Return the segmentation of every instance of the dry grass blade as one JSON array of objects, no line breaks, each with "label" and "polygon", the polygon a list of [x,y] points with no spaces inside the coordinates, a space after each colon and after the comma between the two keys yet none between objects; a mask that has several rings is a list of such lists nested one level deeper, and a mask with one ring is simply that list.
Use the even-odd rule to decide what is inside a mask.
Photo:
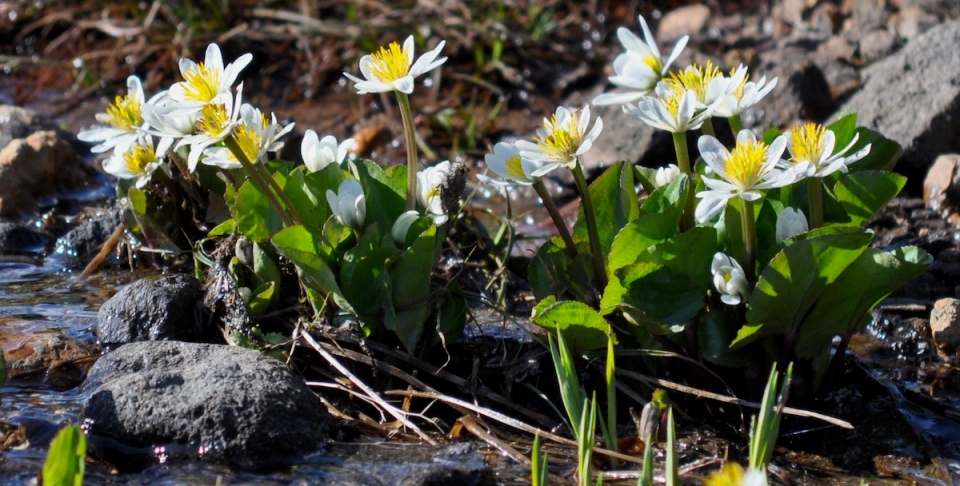
[{"label": "dry grass blade", "polygon": [[421,431],[418,427],[406,418],[406,413],[387,403],[368,386],[351,373],[332,355],[316,342],[309,333],[302,333],[300,336],[319,354],[332,366],[351,381],[355,385],[360,389],[365,392],[370,399],[374,401],[396,419],[412,430],[425,442],[431,445],[437,445],[437,442],[433,440],[430,436]]},{"label": "dry grass blade", "polygon": [[488,432],[471,416],[464,416],[457,420],[470,432],[488,444],[512,458],[522,465],[529,468],[532,464],[529,458],[508,444]]},{"label": "dry grass blade", "polygon": [[[577,448],[576,441],[559,436],[519,421],[490,409],[472,404],[452,397],[436,393],[399,390],[385,391],[384,395],[409,396],[434,399],[445,403],[466,409],[483,416],[531,434],[539,433],[542,438],[549,439],[555,442]],[[642,458],[635,457],[610,451],[602,448],[595,448],[594,453],[600,454],[636,464],[642,464]]]},{"label": "dry grass blade", "polygon": [[[689,394],[722,402],[758,409],[762,406],[760,403],[748,401],[699,389],[660,379],[651,377],[627,370],[617,370],[618,374],[661,387]],[[790,415],[817,419],[846,429],[854,429],[853,425],[846,421],[815,412],[789,407],[783,407],[783,413]]]},{"label": "dry grass blade", "polygon": [[85,280],[96,270],[117,244],[124,233],[125,229],[125,225],[121,222],[112,234],[102,246],[98,254],[94,257],[77,278],[79,280]]},{"label": "dry grass blade", "polygon": [[253,17],[274,20],[283,21],[293,23],[298,25],[300,31],[304,34],[319,34],[324,36],[351,39],[359,37],[363,31],[359,26],[338,22],[323,21],[294,12],[262,8],[253,9]]}]

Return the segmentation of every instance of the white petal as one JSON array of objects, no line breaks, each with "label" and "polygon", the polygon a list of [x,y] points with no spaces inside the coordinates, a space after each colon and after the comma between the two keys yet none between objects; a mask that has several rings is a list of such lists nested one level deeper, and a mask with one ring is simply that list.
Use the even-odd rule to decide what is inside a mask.
[{"label": "white petal", "polygon": [[394,81],[393,85],[396,90],[403,93],[408,94],[412,93],[414,89],[414,80],[412,76],[408,75]]},{"label": "white petal", "polygon": [[630,103],[643,97],[645,93],[638,91],[633,92],[613,93],[605,93],[598,96],[591,103],[596,106],[601,106],[621,104]]},{"label": "white petal", "polygon": [[424,54],[414,63],[409,72],[410,76],[416,77],[437,67],[445,62],[447,58],[436,59],[441,52],[445,44],[445,41],[441,41],[434,49]]}]

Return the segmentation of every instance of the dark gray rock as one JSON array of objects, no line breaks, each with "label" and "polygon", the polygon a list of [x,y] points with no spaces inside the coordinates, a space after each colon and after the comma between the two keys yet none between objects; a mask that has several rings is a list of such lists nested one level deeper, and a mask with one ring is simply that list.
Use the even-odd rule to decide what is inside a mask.
[{"label": "dark gray rock", "polygon": [[44,234],[31,228],[8,222],[0,222],[0,253],[4,254],[25,253],[42,253],[50,239]]},{"label": "dark gray rock", "polygon": [[102,343],[107,346],[143,341],[177,340],[186,341],[193,341],[201,338],[196,317],[197,302],[202,298],[202,287],[195,278],[185,275],[176,275],[157,279],[143,279],[126,286],[101,306],[95,332]]},{"label": "dark gray rock", "polygon": [[306,455],[316,452],[325,440],[330,418],[323,405],[301,380],[280,361],[249,349],[219,345],[173,342],[142,342],[122,346],[98,360],[83,386],[89,397],[83,407],[83,418],[90,422],[90,435],[134,447],[170,447],[166,450],[191,451],[193,457],[228,462],[245,469],[269,468],[300,460]]},{"label": "dark gray rock", "polygon": [[81,259],[83,264],[87,263],[86,257],[98,252],[103,243],[107,240],[122,222],[122,215],[119,206],[95,210],[83,216],[79,223],[58,239],[56,245],[56,253],[72,257],[77,257]]},{"label": "dark gray rock", "polygon": [[342,444],[332,445],[327,452],[328,458],[339,463],[334,466],[323,468],[324,483],[348,486],[380,486],[385,485],[408,486],[432,486],[447,485],[480,486],[496,484],[496,477],[488,463],[471,443],[461,443],[444,446],[415,446],[382,442],[371,444]]},{"label": "dark gray rock", "polygon": [[869,67],[862,72],[864,79],[863,88],[852,96],[842,107],[841,112],[851,110],[859,112],[859,124],[871,128],[896,141],[904,147],[904,153],[898,168],[909,176],[914,174],[919,180],[938,155],[960,150],[960,57],[960,22],[955,21],[940,25],[913,40],[895,54]]},{"label": "dark gray rock", "polygon": [[[831,88],[824,74],[823,65],[827,60],[818,59],[817,50],[823,39],[810,37],[799,37],[784,41],[774,49],[761,54],[759,64],[755,69],[751,69],[751,78],[765,76],[769,79],[778,77],[778,85],[761,103],[745,112],[743,117],[745,126],[787,127],[799,120],[808,120],[821,121],[833,113],[836,107]],[[835,82],[841,83],[846,81],[845,77],[837,75]]]}]

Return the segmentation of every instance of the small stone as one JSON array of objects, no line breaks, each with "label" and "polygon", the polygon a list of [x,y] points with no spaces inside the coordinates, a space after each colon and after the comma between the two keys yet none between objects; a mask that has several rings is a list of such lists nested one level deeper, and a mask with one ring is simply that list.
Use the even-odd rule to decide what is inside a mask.
[{"label": "small stone", "polygon": [[896,36],[890,31],[886,29],[878,29],[868,33],[859,39],[858,46],[859,58],[868,63],[887,57],[897,48],[898,44]]},{"label": "small stone", "polygon": [[96,332],[98,337],[105,346],[110,346],[140,341],[171,340],[196,341],[201,335],[195,315],[198,303],[202,296],[202,288],[195,278],[185,275],[175,275],[158,279],[142,279],[127,286],[103,304],[99,311]]},{"label": "small stone", "polygon": [[938,157],[927,173],[923,186],[923,199],[926,206],[932,210],[939,211],[946,206],[958,207],[960,203],[960,154],[946,154]]},{"label": "small stone", "polygon": [[844,0],[842,4],[841,10],[848,18],[846,30],[881,25],[886,22],[888,14],[886,10],[886,0]]},{"label": "small stone", "polygon": [[939,19],[934,15],[920,8],[914,7],[909,7],[901,10],[890,18],[888,22],[888,27],[891,31],[896,32],[900,38],[908,41],[916,37],[925,32],[939,23]]},{"label": "small stone", "polygon": [[930,330],[935,344],[939,353],[944,354],[952,354],[960,349],[960,300],[953,298],[944,298],[935,302],[930,318]]},{"label": "small stone", "polygon": [[95,355],[100,351],[91,338],[87,340],[68,336],[58,329],[48,329],[36,330],[37,323],[13,318],[5,318],[0,321],[0,341],[6,361],[8,376],[12,378],[44,374],[52,365],[58,362],[83,358]]},{"label": "small stone", "polygon": [[675,9],[666,14],[660,21],[656,37],[663,42],[671,42],[676,40],[685,35],[693,35],[699,33],[704,27],[710,16],[710,9],[707,5],[699,4],[694,4]]},{"label": "small stone", "polygon": [[[152,341],[124,345],[109,353],[95,364],[83,386],[83,392],[89,396],[83,407],[83,417],[90,425],[91,440],[101,438],[149,452],[161,446],[173,456],[181,453],[189,459],[225,461],[246,469],[260,469],[293,463],[316,451],[326,439],[331,419],[317,396],[306,387],[303,381],[280,361],[253,350],[231,346],[164,341]],[[99,451],[108,460],[113,457],[107,448]]]}]

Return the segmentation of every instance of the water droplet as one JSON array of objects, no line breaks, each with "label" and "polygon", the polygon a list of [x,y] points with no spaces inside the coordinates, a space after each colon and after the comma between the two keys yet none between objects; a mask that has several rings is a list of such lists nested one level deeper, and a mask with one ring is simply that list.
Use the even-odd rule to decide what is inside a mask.
[{"label": "water droplet", "polygon": [[434,83],[432,78],[424,78],[423,83],[422,81],[423,86],[427,88],[431,88],[432,87]]}]

